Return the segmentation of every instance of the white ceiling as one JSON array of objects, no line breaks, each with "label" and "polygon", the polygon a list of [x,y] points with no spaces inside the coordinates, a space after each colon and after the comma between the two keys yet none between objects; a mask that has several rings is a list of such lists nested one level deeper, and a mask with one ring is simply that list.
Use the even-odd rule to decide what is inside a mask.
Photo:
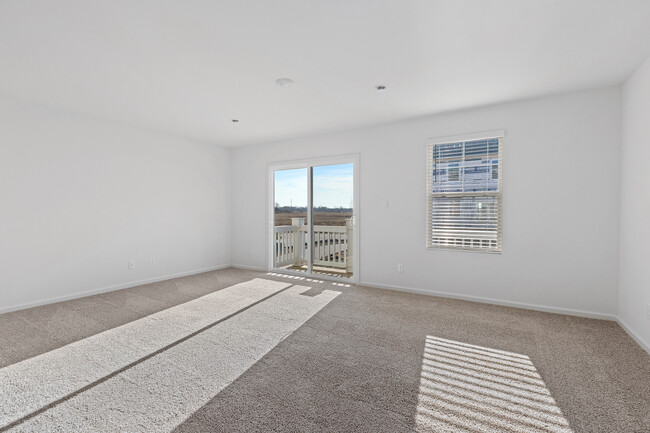
[{"label": "white ceiling", "polygon": [[[650,0],[337,0],[56,0],[0,0],[0,94],[221,144],[239,145],[344,129],[535,96],[620,83],[650,54]],[[279,77],[290,77],[297,83],[292,88],[281,88],[273,83]],[[378,93],[373,87],[385,83],[388,89]]]}]

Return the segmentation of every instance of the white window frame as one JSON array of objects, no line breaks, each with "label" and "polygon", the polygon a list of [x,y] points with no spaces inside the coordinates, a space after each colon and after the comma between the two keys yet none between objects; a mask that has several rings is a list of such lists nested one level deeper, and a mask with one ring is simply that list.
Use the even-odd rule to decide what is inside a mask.
[{"label": "white window frame", "polygon": [[[464,251],[494,254],[501,254],[503,250],[503,151],[505,130],[498,130],[461,135],[433,138],[426,140],[426,209],[426,235],[425,246],[429,250]],[[494,138],[499,138],[498,158],[499,162],[498,171],[498,190],[494,192],[464,192],[442,193],[433,193],[433,171],[432,167],[433,155],[433,149],[437,145]],[[497,242],[496,248],[475,247],[470,245],[445,245],[433,244],[432,239],[433,224],[432,209],[435,198],[442,197],[480,197],[483,196],[497,197],[498,215]]]}]

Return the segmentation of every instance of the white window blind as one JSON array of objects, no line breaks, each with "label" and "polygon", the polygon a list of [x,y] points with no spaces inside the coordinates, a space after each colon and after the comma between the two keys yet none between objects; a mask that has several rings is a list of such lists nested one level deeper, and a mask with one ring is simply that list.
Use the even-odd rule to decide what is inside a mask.
[{"label": "white window blind", "polygon": [[442,142],[435,142],[427,146],[427,247],[500,252],[502,247],[502,137],[488,137],[464,141]]}]

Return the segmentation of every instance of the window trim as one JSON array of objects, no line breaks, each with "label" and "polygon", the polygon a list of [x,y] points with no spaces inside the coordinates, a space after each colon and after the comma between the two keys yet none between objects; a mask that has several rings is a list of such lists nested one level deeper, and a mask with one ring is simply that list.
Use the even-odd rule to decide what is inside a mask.
[{"label": "window trim", "polygon": [[[425,182],[426,186],[425,193],[425,248],[429,251],[457,251],[490,254],[502,254],[503,250],[503,150],[506,134],[505,130],[492,130],[494,131],[479,132],[467,134],[440,137],[427,139],[425,143]],[[497,193],[474,192],[470,193],[447,193],[446,195],[450,197],[461,197],[496,196],[500,207],[498,225],[498,249],[488,249],[465,246],[437,245],[431,245],[431,223],[430,216],[432,211],[433,201],[435,194],[431,192],[433,185],[432,173],[429,173],[429,158],[433,157],[431,151],[435,145],[439,145],[459,142],[463,142],[496,138],[500,139],[499,146],[499,184]]]}]

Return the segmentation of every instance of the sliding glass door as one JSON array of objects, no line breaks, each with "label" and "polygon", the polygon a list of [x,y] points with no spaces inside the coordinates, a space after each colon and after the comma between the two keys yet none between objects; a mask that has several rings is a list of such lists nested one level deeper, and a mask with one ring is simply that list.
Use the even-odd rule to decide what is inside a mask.
[{"label": "sliding glass door", "polygon": [[276,270],[322,277],[356,280],[355,269],[355,241],[357,228],[355,219],[356,181],[354,160],[339,163],[307,164],[301,167],[280,167],[272,169],[272,181],[273,213],[271,240],[272,268]]}]

